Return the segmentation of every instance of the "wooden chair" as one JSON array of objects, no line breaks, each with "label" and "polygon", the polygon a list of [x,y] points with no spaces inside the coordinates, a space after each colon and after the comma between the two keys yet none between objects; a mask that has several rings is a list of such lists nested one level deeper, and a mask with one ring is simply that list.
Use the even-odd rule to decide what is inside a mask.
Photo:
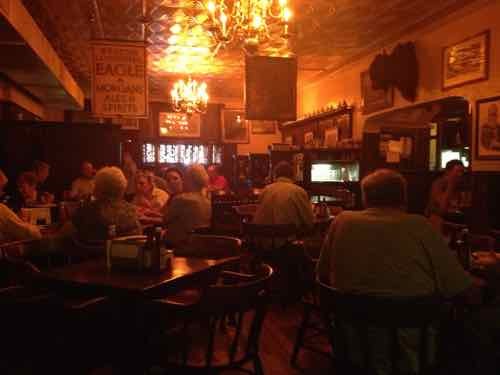
[{"label": "wooden chair", "polygon": [[292,302],[297,302],[300,298],[303,292],[304,286],[303,280],[305,276],[303,268],[305,264],[303,244],[296,241],[297,237],[297,230],[294,224],[279,224],[267,225],[251,223],[243,223],[243,235],[245,242],[245,246],[249,251],[252,258],[251,262],[254,266],[263,263],[271,264],[275,271],[275,275],[271,287],[271,293],[274,298],[283,305]]},{"label": "wooden chair", "polygon": [[328,356],[330,353],[325,351],[319,341],[324,337],[327,337],[327,333],[324,327],[320,310],[318,290],[316,280],[316,268],[320,254],[322,242],[330,227],[333,219],[320,221],[314,228],[311,234],[311,238],[304,239],[305,268],[305,277],[304,292],[302,296],[302,317],[301,322],[298,328],[290,362],[295,367],[299,366],[297,362],[300,351],[304,349]]},{"label": "wooden chair", "polygon": [[[268,304],[267,285],[273,273],[271,266],[262,265],[256,274],[249,275],[225,271],[221,273],[219,282],[205,288],[201,297],[196,303],[190,304],[174,303],[168,299],[155,300],[155,307],[169,314],[169,320],[179,322],[175,326],[170,328],[163,338],[167,340],[164,348],[159,337],[157,345],[160,363],[154,363],[166,368],[168,373],[197,374],[218,373],[225,370],[236,369],[243,370],[243,366],[248,363],[253,363],[254,373],[259,375],[264,373],[259,353],[259,339]],[[230,327],[224,323],[229,316],[234,316],[234,327]],[[166,356],[160,351],[166,348]],[[149,359],[156,362],[154,358]]]},{"label": "wooden chair", "polygon": [[233,206],[233,209],[239,217],[240,219],[240,232],[242,235],[243,231],[243,224],[252,222],[254,216],[257,210],[258,206],[258,204],[243,204],[241,205]]},{"label": "wooden chair", "polygon": [[[418,334],[415,346],[419,367],[417,374],[429,374],[433,366],[429,357],[429,350],[433,347],[431,341],[434,336],[431,331],[443,316],[443,301],[435,296],[411,297],[383,297],[344,293],[319,282],[320,302],[326,327],[329,327],[330,338],[336,372],[354,374],[376,374],[377,369],[373,362],[375,352],[387,348],[387,361],[390,367],[387,371],[391,374],[399,374],[399,363],[402,351],[399,336],[400,330],[414,329]],[[360,364],[352,360],[354,352],[360,352]],[[388,341],[376,339],[381,335],[385,335]],[[373,329],[376,329],[375,340]]]},{"label": "wooden chair", "polygon": [[[98,296],[83,290],[73,289],[56,289],[45,283],[40,271],[37,267],[21,257],[13,257],[6,255],[5,246],[2,251],[3,256],[0,261],[1,274],[5,277],[5,282],[0,290],[0,309],[2,313],[2,338],[9,344],[4,353],[8,367],[13,366],[26,360],[25,353],[30,353],[30,359],[36,363],[37,372],[44,373],[53,373],[53,363],[47,363],[48,358],[52,357],[55,351],[63,360],[84,349],[87,356],[79,362],[79,366],[87,365],[91,367],[96,363],[90,364],[99,354],[99,350],[90,350],[86,345],[92,345],[92,349],[97,348],[97,344],[91,343],[95,338],[92,332],[102,333],[102,330],[91,331],[95,328],[95,319],[106,305],[107,297]],[[81,350],[77,349],[77,345],[81,345]],[[62,366],[62,360],[56,362]],[[44,363],[50,368],[43,368]]]}]

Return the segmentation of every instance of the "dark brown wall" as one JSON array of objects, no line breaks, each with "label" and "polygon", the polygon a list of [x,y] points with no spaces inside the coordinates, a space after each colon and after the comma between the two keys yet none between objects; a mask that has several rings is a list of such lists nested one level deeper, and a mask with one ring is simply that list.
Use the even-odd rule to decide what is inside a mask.
[{"label": "dark brown wall", "polygon": [[68,189],[72,181],[79,173],[79,166],[83,160],[89,160],[97,167],[113,164],[118,164],[120,160],[120,131],[118,126],[106,124],[70,124],[60,123],[4,121],[0,123],[0,167],[6,172],[12,183],[20,172],[30,169],[34,159],[43,160],[51,164],[51,175],[47,183],[49,189],[57,194],[61,194],[63,190]]}]

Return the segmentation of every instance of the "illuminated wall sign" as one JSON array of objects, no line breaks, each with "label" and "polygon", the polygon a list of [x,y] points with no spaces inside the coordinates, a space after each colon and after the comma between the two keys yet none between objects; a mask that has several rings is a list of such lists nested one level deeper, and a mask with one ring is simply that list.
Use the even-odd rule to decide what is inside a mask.
[{"label": "illuminated wall sign", "polygon": [[92,74],[91,78],[92,84],[92,111],[95,116],[109,118],[117,117],[132,118],[148,118],[147,59],[147,53],[143,42],[99,41],[93,41],[91,45],[92,67]]},{"label": "illuminated wall sign", "polygon": [[193,114],[189,117],[186,113],[168,112],[159,112],[159,135],[163,137],[190,138],[195,138],[200,137],[200,114]]}]

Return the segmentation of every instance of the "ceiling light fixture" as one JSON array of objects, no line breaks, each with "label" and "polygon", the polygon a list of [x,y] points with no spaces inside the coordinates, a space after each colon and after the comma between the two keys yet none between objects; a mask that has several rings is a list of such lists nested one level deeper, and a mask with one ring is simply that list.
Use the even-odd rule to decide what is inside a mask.
[{"label": "ceiling light fixture", "polygon": [[207,90],[207,85],[204,81],[200,83],[195,80],[192,80],[190,76],[187,81],[187,82],[181,79],[175,83],[171,91],[171,96],[173,108],[176,112],[184,112],[190,115],[194,113],[205,113],[206,111],[209,97]]},{"label": "ceiling light fixture", "polygon": [[240,0],[228,1],[232,6],[227,5],[225,0],[200,0],[201,6],[208,12],[209,16],[207,21],[209,30],[219,47],[222,47],[233,42],[242,43],[246,52],[251,54],[256,53],[262,44],[278,37],[287,40],[290,36],[289,31],[289,27],[292,16],[292,12],[288,5],[288,0]]}]

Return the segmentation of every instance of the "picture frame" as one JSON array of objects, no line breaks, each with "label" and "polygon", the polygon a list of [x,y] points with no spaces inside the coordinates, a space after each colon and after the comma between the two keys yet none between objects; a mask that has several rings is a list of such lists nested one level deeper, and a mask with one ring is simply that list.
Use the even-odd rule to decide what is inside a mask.
[{"label": "picture frame", "polygon": [[159,112],[158,117],[158,133],[159,137],[176,138],[199,138],[201,135],[201,116],[198,114],[187,115],[186,113],[176,112]]},{"label": "picture frame", "polygon": [[447,47],[443,48],[442,57],[442,89],[446,90],[467,84],[489,79],[490,30],[487,30]]},{"label": "picture frame", "polygon": [[476,159],[483,160],[500,160],[500,96],[481,99],[476,102],[475,141],[475,151]]},{"label": "picture frame", "polygon": [[360,75],[362,102],[361,104],[362,114],[366,115],[375,112],[392,107],[394,99],[394,89],[392,86],[386,90],[376,89],[373,88],[371,79],[368,71],[363,71]]},{"label": "picture frame", "polygon": [[221,127],[222,125],[222,139],[223,143],[231,143],[242,144],[249,143],[249,126],[248,121],[245,117],[245,110],[241,109],[226,109],[222,111]]},{"label": "picture frame", "polygon": [[251,130],[252,130],[252,134],[275,134],[276,132],[276,125],[277,121],[252,120],[250,120]]}]

